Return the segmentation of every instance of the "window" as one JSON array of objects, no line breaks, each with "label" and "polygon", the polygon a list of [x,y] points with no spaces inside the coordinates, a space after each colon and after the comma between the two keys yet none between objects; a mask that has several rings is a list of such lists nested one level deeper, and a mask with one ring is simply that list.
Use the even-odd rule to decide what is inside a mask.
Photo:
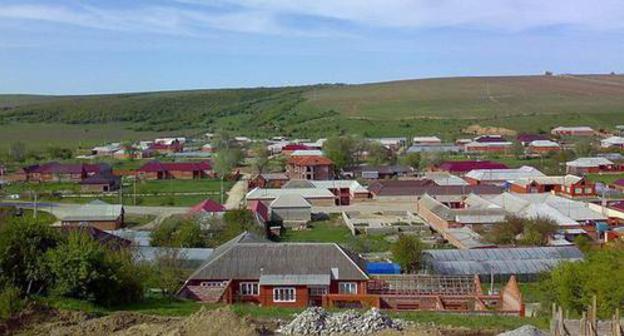
[{"label": "window", "polygon": [[202,287],[222,287],[224,284],[224,282],[220,281],[207,281],[205,282],[201,282],[200,285]]},{"label": "window", "polygon": [[309,295],[312,296],[323,296],[327,294],[327,288],[325,287],[310,287],[309,290]]},{"label": "window", "polygon": [[583,190],[582,188],[575,188],[575,191],[574,189],[575,194],[580,194],[584,191]]},{"label": "window", "polygon": [[289,287],[279,287],[273,289],[273,301],[276,302],[295,302],[296,300],[295,288]]},{"label": "window", "polygon": [[343,283],[339,283],[339,293],[342,294],[357,294],[357,284],[352,282],[345,282]]},{"label": "window", "polygon": [[585,188],[585,193],[587,194],[591,194],[592,192],[592,188]]},{"label": "window", "polygon": [[258,283],[248,282],[241,282],[239,286],[239,291],[240,295],[247,296],[257,296],[259,293],[258,287]]}]

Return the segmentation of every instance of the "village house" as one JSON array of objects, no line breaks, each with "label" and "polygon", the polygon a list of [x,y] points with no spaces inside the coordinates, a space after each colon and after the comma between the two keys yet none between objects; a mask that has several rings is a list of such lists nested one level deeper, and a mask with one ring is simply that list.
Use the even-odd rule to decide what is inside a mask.
[{"label": "village house", "polygon": [[93,147],[91,151],[91,154],[95,156],[111,156],[117,151],[123,147],[120,143],[111,143],[111,144],[100,146]]},{"label": "village house", "polygon": [[527,149],[529,153],[534,154],[544,154],[552,152],[560,151],[562,147],[558,143],[550,140],[535,140],[530,142]]},{"label": "village house", "polygon": [[334,243],[274,243],[248,233],[243,233],[232,240],[218,247],[199,269],[188,278],[179,292],[179,296],[205,302],[223,302],[227,303],[244,302],[255,303],[267,307],[282,307],[301,308],[309,306],[321,306],[327,295],[334,294],[357,297],[366,293],[366,285],[369,278],[365,271],[365,264],[363,260]]},{"label": "village house", "polygon": [[255,188],[248,192],[245,198],[248,205],[257,202],[263,202],[268,206],[274,200],[283,195],[290,194],[297,194],[301,196],[314,206],[334,206],[337,201],[336,197],[333,193],[326,189],[320,188],[315,188],[303,187],[305,188],[273,189],[269,189]]},{"label": "village house", "polygon": [[41,183],[50,182],[71,182],[78,183],[91,176],[98,175],[111,174],[112,170],[110,166],[104,163],[92,164],[86,164],[82,163],[74,164],[66,164],[55,162],[51,162],[40,165],[34,165],[22,168],[10,178],[15,181],[28,182],[37,182]]},{"label": "village house", "polygon": [[392,178],[405,177],[414,174],[414,169],[410,167],[402,165],[385,165],[381,166],[359,165],[361,166],[356,166],[350,169],[344,170],[342,171],[342,175],[349,178],[359,178],[372,180],[383,179],[388,179]]},{"label": "village house", "polygon": [[334,178],[333,162],[329,158],[322,156],[299,156],[297,157],[289,157],[287,164],[287,174],[290,179],[321,180],[329,180]]},{"label": "village house", "polygon": [[431,167],[432,171],[446,172],[455,175],[459,176],[463,176],[470,171],[474,170],[483,169],[507,169],[509,168],[506,164],[490,161],[485,160],[481,161],[446,161],[436,166]]},{"label": "village house", "polygon": [[186,180],[215,177],[212,167],[209,161],[191,162],[166,162],[152,161],[147,163],[137,170],[136,174],[139,178],[149,180],[176,179],[188,179]]},{"label": "village house", "polygon": [[449,277],[432,275],[377,275],[373,278],[366,273],[367,265],[359,256],[334,243],[273,243],[248,233],[244,233],[218,247],[194,273],[187,279],[177,295],[181,297],[208,303],[253,303],[266,307],[303,308],[310,306],[337,307],[372,307],[396,310],[419,310],[453,312],[468,312],[477,311],[484,314],[500,312],[511,315],[524,316],[524,304],[515,277],[511,276],[507,284],[498,293],[484,294],[479,278],[473,275]]},{"label": "village house", "polygon": [[290,156],[293,152],[301,150],[309,150],[314,149],[302,144],[290,144],[290,143],[281,147],[281,154],[285,155],[286,156]]},{"label": "village house", "polygon": [[114,230],[118,229],[124,225],[124,210],[122,204],[109,204],[99,200],[95,200],[74,210],[69,214],[61,218],[60,219],[62,225],[69,225],[92,226],[101,230]]},{"label": "village house", "polygon": [[451,143],[444,144],[414,144],[409,147],[406,152],[407,154],[416,153],[460,153],[464,151],[464,147]]},{"label": "village house", "polygon": [[248,189],[252,189],[257,187],[260,188],[280,188],[289,181],[289,177],[284,173],[262,173],[249,180],[248,185]]},{"label": "village house", "polygon": [[503,185],[508,181],[526,178],[540,177],[547,176],[532,166],[523,166],[515,169],[510,168],[506,169],[479,169],[473,170],[467,173],[464,178],[470,185],[487,184],[492,184]]},{"label": "village house", "polygon": [[534,141],[542,141],[549,140],[548,136],[547,136],[543,134],[528,134],[524,133],[517,136],[516,139],[523,147],[527,147],[531,143]]},{"label": "village house", "polygon": [[612,136],[601,140],[601,147],[604,148],[624,148],[624,137],[616,136]]},{"label": "village house", "polygon": [[370,140],[378,143],[387,148],[393,152],[395,152],[406,145],[407,141],[407,138],[403,137],[391,137],[387,138],[376,138],[370,139]]},{"label": "village house", "polygon": [[574,175],[566,175],[564,176],[547,176],[517,179],[510,182],[510,191],[516,193],[520,193],[524,194],[529,193],[554,193],[569,197],[591,197],[596,196],[595,184],[583,177],[579,177]]},{"label": "village house", "polygon": [[503,192],[503,188],[493,185],[484,184],[482,185],[437,185],[433,180],[420,179],[418,180],[407,180],[403,181],[391,180],[381,180],[370,184],[368,189],[374,199],[392,201],[411,201],[416,202],[419,197],[427,194],[439,200],[451,208],[458,208],[462,207],[462,203],[466,196],[472,194],[499,194]]},{"label": "village house", "polygon": [[568,174],[581,175],[597,173],[603,173],[624,171],[624,167],[618,165],[607,159],[602,157],[585,157],[581,158],[578,158],[572,161],[566,162],[566,173]]},{"label": "village house", "polygon": [[325,189],[331,192],[335,197],[335,205],[349,205],[356,202],[368,199],[370,195],[369,191],[356,180],[291,180],[282,187],[282,189],[290,189],[297,188],[295,189],[310,188]]},{"label": "village house", "polygon": [[121,177],[108,173],[104,174],[99,174],[87,177],[80,182],[82,192],[91,193],[99,193],[110,192],[118,190],[121,185]]},{"label": "village house", "polygon": [[226,211],[226,209],[223,205],[216,202],[210,199],[207,199],[195,205],[189,209],[188,214],[195,216],[211,216],[211,217],[223,215]]},{"label": "village house", "polygon": [[184,149],[184,143],[181,142],[176,139],[175,139],[170,142],[155,142],[148,148],[151,150],[159,154],[168,154],[182,152]]},{"label": "village house", "polygon": [[281,224],[285,227],[296,227],[305,226],[311,219],[311,211],[312,205],[302,196],[298,194],[285,194],[278,197],[270,203],[269,207],[271,215],[271,222]]},{"label": "village house", "polygon": [[612,186],[617,190],[621,192],[624,192],[624,179],[618,179],[612,183]]},{"label": "village house", "polygon": [[415,145],[438,145],[442,143],[441,139],[439,137],[435,136],[416,136],[412,138],[412,144]]},{"label": "village house", "polygon": [[509,151],[514,144],[499,135],[484,135],[482,136],[476,137],[473,141],[464,145],[464,151],[471,153],[490,153],[495,152],[500,153]]},{"label": "village house", "polygon": [[572,136],[589,137],[593,136],[595,132],[592,128],[587,126],[567,127],[560,126],[552,129],[550,134],[557,136]]},{"label": "village house", "polygon": [[304,149],[302,150],[296,150],[294,151],[289,155],[294,156],[324,156],[324,154],[322,150],[316,149]]}]

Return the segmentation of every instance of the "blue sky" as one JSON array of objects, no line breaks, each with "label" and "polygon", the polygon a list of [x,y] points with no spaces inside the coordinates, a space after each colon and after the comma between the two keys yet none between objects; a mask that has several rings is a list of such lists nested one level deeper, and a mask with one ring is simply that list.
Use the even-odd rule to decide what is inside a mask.
[{"label": "blue sky", "polygon": [[413,78],[478,75],[536,74],[549,70],[559,73],[587,73],[624,72],[624,0],[414,0],[207,0],[0,0],[0,93],[79,94],[204,88],[273,86],[336,82],[356,83]]}]

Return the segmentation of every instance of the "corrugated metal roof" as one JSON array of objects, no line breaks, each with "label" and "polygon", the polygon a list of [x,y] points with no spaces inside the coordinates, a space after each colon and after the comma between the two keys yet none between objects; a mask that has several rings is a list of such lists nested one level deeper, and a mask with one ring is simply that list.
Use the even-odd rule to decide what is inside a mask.
[{"label": "corrugated metal roof", "polygon": [[449,275],[484,274],[535,274],[547,271],[562,261],[578,261],[583,259],[583,254],[576,246],[565,246],[563,247],[539,247],[517,248],[478,249],[466,250],[425,250],[423,254],[426,262],[435,273]]}]

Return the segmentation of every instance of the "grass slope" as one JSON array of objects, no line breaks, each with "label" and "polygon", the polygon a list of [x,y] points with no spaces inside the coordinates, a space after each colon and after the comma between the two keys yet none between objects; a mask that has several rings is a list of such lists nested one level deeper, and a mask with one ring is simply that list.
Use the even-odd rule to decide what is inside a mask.
[{"label": "grass slope", "polygon": [[511,128],[523,132],[545,131],[556,125],[588,125],[596,127],[609,127],[622,122],[624,111],[624,76],[612,75],[465,77],[398,81],[358,85],[323,85],[300,87],[183,91],[80,96],[0,96],[0,123],[13,127],[14,123],[35,122],[74,124],[122,123],[134,131],[173,131],[191,128],[208,130],[225,129],[252,136],[279,134],[310,137],[346,133],[357,133],[368,136],[429,134],[436,133],[450,138],[459,135],[461,128],[473,124]]}]

